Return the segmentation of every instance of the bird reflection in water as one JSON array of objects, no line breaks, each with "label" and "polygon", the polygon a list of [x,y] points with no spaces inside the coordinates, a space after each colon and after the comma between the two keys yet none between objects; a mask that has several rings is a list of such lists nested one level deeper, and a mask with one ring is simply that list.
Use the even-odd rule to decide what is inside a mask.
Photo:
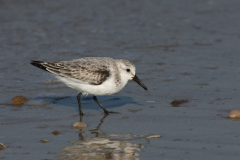
[{"label": "bird reflection in water", "polygon": [[[60,156],[57,158],[60,160],[71,160],[82,159],[86,160],[105,159],[110,159],[119,160],[126,159],[137,160],[142,147],[141,144],[133,144],[129,142],[135,138],[135,137],[128,134],[116,134],[102,133],[99,129],[102,124],[103,124],[104,120],[107,116],[108,115],[104,115],[97,127],[93,129],[86,131],[82,131],[85,129],[79,129],[79,141],[74,141],[71,146],[69,146],[62,148],[62,152]],[[95,137],[87,139],[84,139],[83,135],[81,134],[86,133],[95,134]],[[83,119],[81,115],[80,120],[81,123]]]}]

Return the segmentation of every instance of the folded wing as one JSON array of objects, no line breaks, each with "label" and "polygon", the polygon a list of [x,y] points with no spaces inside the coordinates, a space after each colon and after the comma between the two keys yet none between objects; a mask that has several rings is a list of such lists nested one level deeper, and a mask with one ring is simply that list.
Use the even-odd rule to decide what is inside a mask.
[{"label": "folded wing", "polygon": [[99,61],[96,61],[96,63],[94,63],[94,59],[80,59],[72,61],[50,62],[32,61],[31,60],[31,64],[46,71],[50,72],[56,75],[79,80],[80,82],[87,83],[94,85],[99,85],[103,83],[109,76],[110,78],[110,71],[107,65],[106,65],[103,60],[103,63],[99,63]]}]

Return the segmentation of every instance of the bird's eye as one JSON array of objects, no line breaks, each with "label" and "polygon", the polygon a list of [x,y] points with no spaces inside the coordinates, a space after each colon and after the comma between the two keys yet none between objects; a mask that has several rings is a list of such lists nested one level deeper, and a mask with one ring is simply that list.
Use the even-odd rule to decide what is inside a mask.
[{"label": "bird's eye", "polygon": [[127,72],[130,72],[130,69],[126,69]]}]

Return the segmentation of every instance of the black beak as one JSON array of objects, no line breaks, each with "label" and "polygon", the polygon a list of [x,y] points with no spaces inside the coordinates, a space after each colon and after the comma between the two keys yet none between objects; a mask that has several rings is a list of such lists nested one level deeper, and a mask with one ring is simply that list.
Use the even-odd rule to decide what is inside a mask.
[{"label": "black beak", "polygon": [[140,79],[135,75],[132,80],[136,82],[142,87],[146,90],[148,90],[146,86],[142,83]]}]

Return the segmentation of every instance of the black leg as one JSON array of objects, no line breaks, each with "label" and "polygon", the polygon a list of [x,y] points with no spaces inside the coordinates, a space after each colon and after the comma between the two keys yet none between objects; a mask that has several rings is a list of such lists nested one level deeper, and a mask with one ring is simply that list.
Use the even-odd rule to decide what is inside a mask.
[{"label": "black leg", "polygon": [[80,114],[80,121],[78,122],[82,122],[83,118],[83,115]]},{"label": "black leg", "polygon": [[[84,138],[82,134],[82,129],[78,130],[80,131],[79,134],[79,140],[83,140]],[[83,115],[81,114],[80,114],[80,121],[81,123],[83,119]]]},{"label": "black leg", "polygon": [[98,101],[96,96],[93,96],[93,100],[102,108],[106,115],[107,114],[108,116],[109,112],[102,106],[102,103],[101,105],[99,101]]},{"label": "black leg", "polygon": [[81,106],[81,100],[80,102],[81,94],[83,93],[79,93],[77,96],[78,103],[80,115],[84,115],[83,114]]}]

